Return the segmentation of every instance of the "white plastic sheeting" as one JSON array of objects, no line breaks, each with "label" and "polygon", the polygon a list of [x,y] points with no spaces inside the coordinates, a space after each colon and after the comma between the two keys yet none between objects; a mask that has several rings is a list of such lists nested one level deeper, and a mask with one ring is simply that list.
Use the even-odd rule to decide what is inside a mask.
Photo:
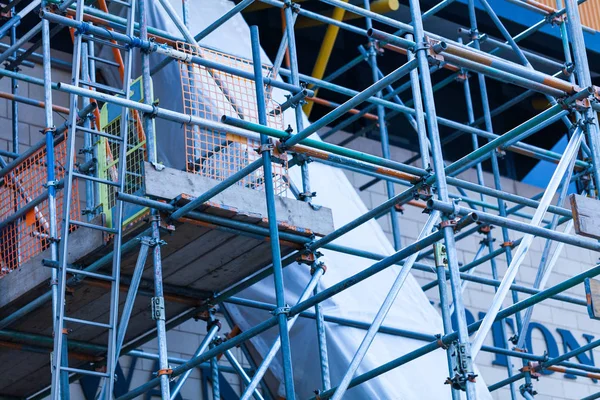
[{"label": "white plastic sheeting", "polygon": [[[349,390],[344,398],[351,399],[388,399],[435,400],[451,398],[449,387],[443,383],[448,375],[445,350],[438,350]],[[399,266],[394,266],[323,302],[323,312],[328,315],[350,318],[368,323],[372,321],[399,271]],[[317,192],[316,203],[332,209],[336,228],[343,225],[368,211],[352,185],[341,170],[311,162],[310,167],[312,190]],[[431,304],[414,278],[409,276],[385,321],[385,325],[430,334],[443,333],[441,317]],[[300,318],[290,332],[296,389],[299,400],[310,398],[321,385],[315,320]],[[340,381],[366,331],[326,322],[326,329],[332,385]],[[202,45],[218,49],[224,52],[251,59],[250,29],[239,13],[202,41]],[[358,370],[359,375],[422,346],[425,342],[379,333]],[[180,125],[156,119],[159,161],[184,169],[183,130]],[[371,220],[335,241],[342,245],[384,254],[393,254],[393,248],[377,222]],[[317,287],[322,290],[370,266],[374,261],[323,250],[327,271]],[[182,111],[182,100],[179,80],[179,66],[174,61],[153,78],[154,92],[162,106],[178,111]],[[190,1],[190,31],[195,35],[234,6],[229,0],[210,0],[200,4]],[[294,305],[310,278],[308,266],[293,263],[284,270],[286,303]],[[228,305],[227,309],[243,331],[271,317],[269,313],[248,308]],[[275,304],[273,281],[270,277],[242,292],[239,296]],[[158,3],[149,2],[149,24],[178,35],[178,30]],[[277,336],[277,328],[272,329],[252,340],[253,347],[261,354],[265,354]],[[477,379],[478,400],[492,399],[484,381],[480,375]],[[270,371],[280,381],[284,381],[280,359],[275,358]],[[285,123],[295,126],[293,109],[285,112]],[[301,181],[298,167],[290,171],[292,180],[299,186]],[[282,103],[285,99],[283,93],[275,91],[274,99]],[[174,6],[181,15],[181,0],[171,0]],[[141,75],[140,64],[134,66],[133,78]],[[152,66],[163,58],[152,54]],[[115,78],[116,70],[106,71]],[[279,394],[284,395],[283,387],[279,387]],[[264,63],[269,61],[263,52]]]}]

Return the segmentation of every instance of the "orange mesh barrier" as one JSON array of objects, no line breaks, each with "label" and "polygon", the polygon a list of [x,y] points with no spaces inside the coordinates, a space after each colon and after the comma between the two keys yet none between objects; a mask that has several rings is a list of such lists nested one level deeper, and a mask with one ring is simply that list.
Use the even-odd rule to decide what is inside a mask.
[{"label": "orange mesh barrier", "polygon": [[[23,217],[4,228],[0,235],[0,278],[48,248],[50,244],[49,217],[48,200],[46,199]],[[43,147],[18,165],[6,175],[0,185],[0,221],[5,220],[32,200],[41,195],[47,190],[44,185],[47,181],[46,147]],[[67,139],[55,146],[55,177],[56,181],[63,179],[66,173],[65,166],[67,150]],[[80,216],[80,210],[78,185],[74,181],[72,196],[71,218],[76,219]],[[62,227],[63,203],[64,190],[58,190],[56,197],[58,232],[60,237]]]},{"label": "orange mesh barrier", "polygon": [[[258,123],[257,103],[254,81],[216,70],[180,61],[180,73],[182,86],[184,109],[186,114],[217,121],[224,115]],[[256,151],[260,144],[258,140],[250,139],[226,132],[185,124],[187,171],[222,181],[261,156]],[[242,70],[253,72],[252,61],[181,42],[177,42],[178,50]],[[273,164],[273,182],[276,195],[284,195],[287,189],[287,159],[277,159]],[[272,100],[270,92],[266,91],[268,118],[268,126],[283,130],[283,116],[277,103]],[[239,185],[259,190],[264,189],[264,174],[261,168],[237,182]],[[271,72],[267,66],[263,66],[263,73],[266,77]]]}]

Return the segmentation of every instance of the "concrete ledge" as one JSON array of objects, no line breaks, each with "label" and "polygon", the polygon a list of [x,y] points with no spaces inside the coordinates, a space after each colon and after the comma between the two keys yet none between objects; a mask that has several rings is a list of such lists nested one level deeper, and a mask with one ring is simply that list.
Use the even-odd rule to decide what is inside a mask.
[{"label": "concrete ledge", "polygon": [[[195,174],[168,168],[158,171],[149,163],[144,164],[146,193],[149,197],[167,200],[171,200],[182,195],[191,199],[200,195],[219,183],[219,181]],[[332,232],[334,228],[332,213],[330,209],[323,207],[316,210],[305,202],[283,197],[276,196],[276,209],[278,221],[281,225],[310,230],[317,235],[322,236]],[[267,212],[264,192],[259,191],[235,185],[227,189],[209,200],[208,205],[217,208],[234,210],[240,214],[255,215],[263,219],[267,217]]]}]

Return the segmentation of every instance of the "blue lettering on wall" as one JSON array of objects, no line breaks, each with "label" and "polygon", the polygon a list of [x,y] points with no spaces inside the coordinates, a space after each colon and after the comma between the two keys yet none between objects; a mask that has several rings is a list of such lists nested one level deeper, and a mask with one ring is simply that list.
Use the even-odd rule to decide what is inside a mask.
[{"label": "blue lettering on wall", "polygon": [[[570,331],[563,329],[557,328],[557,331],[560,335],[562,339],[563,343],[563,351],[566,352],[582,347],[581,346]],[[582,364],[593,366],[595,365],[594,362],[593,352],[590,348],[589,355],[585,353],[581,353],[576,356],[577,360]],[[594,337],[593,335],[586,334],[582,335],[587,342],[586,344],[590,343]],[[576,379],[575,375],[569,373],[565,373],[565,378],[572,379]],[[595,383],[598,380],[592,379]]]},{"label": "blue lettering on wall", "polygon": [[[549,358],[554,358],[560,355],[558,343],[554,335],[545,325],[535,322],[531,322],[526,333],[525,341],[525,345],[528,351],[533,352],[533,346],[532,339],[535,331],[537,335],[541,335],[545,348],[541,349],[535,348],[536,355],[542,351],[546,353]],[[514,319],[508,318],[504,320],[505,326],[504,330],[500,321],[495,322],[492,327],[492,339],[494,347],[503,348],[507,348],[508,339],[514,334],[515,330]],[[574,336],[572,332],[565,329],[555,328],[562,341],[563,353],[575,350],[590,343],[594,339],[594,335],[586,334],[582,335],[585,343],[580,344]],[[590,366],[595,366],[593,351],[591,349],[586,353],[581,353],[575,357],[579,363]],[[495,354],[491,365],[507,367],[508,363],[508,359],[506,355],[500,354]],[[468,325],[473,323],[475,320],[473,313],[465,308],[465,314]],[[452,326],[455,331],[457,327],[456,312],[452,314]],[[562,375],[567,379],[577,379],[577,376],[570,373],[566,373]],[[555,372],[545,370],[540,373],[547,375],[553,374]],[[485,316],[485,312],[478,312],[478,318],[481,319]],[[596,384],[598,380],[590,378]]]}]

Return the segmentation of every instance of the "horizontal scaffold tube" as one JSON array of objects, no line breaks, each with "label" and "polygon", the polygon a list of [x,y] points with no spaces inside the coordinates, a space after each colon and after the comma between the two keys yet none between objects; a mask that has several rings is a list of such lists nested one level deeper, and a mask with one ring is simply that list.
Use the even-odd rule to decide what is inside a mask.
[{"label": "horizontal scaffold tube", "polygon": [[[484,212],[476,211],[481,221],[521,232],[538,236],[598,252],[600,251],[600,245],[597,241],[586,239],[545,228],[531,225],[528,223],[518,221]],[[429,199],[427,204],[429,208],[451,214],[462,215],[467,215],[474,210],[433,199]]]}]

